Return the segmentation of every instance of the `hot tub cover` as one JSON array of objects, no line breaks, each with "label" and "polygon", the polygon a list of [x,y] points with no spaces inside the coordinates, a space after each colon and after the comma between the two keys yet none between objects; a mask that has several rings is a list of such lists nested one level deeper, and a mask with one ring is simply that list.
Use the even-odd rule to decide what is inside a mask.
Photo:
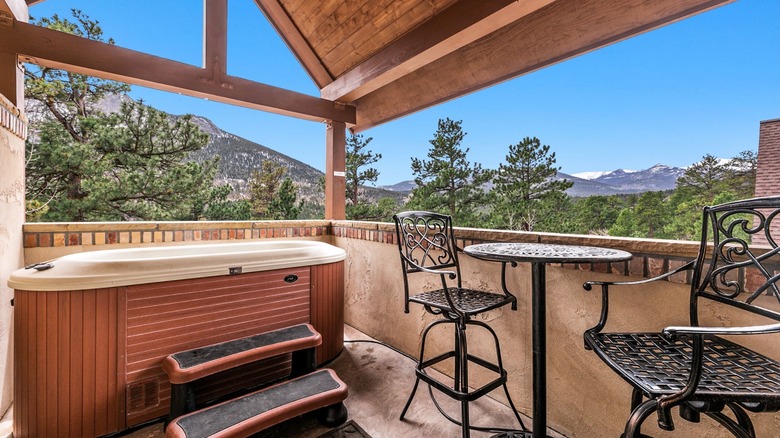
[{"label": "hot tub cover", "polygon": [[85,252],[67,255],[49,262],[53,267],[46,269],[23,268],[12,273],[7,285],[17,290],[42,291],[81,290],[207,277],[334,263],[345,259],[345,250],[323,242],[303,240],[270,240],[252,242],[146,247]]}]

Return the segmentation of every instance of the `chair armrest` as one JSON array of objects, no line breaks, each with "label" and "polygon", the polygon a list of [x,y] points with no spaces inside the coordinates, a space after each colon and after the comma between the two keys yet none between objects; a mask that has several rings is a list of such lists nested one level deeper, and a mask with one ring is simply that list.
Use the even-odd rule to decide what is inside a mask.
[{"label": "chair armrest", "polygon": [[671,337],[682,335],[706,334],[715,335],[746,335],[761,334],[780,333],[780,323],[753,326],[733,327],[706,327],[684,326],[670,326],[663,329],[664,335]]},{"label": "chair armrest", "polygon": [[[696,261],[691,261],[673,270],[652,278],[635,281],[609,282],[610,281],[588,281],[583,284],[583,288],[587,291],[590,291],[594,285],[600,285],[602,294],[602,302],[600,318],[597,324],[586,331],[586,333],[598,333],[605,327],[609,316],[609,286],[614,285],[636,285],[649,283],[667,278],[675,274],[683,271],[692,269]],[[587,342],[585,348],[589,348]]]},{"label": "chair armrest", "polygon": [[616,282],[602,281],[588,281],[583,284],[583,288],[587,291],[592,290],[592,286],[597,285],[605,286],[614,285],[636,285],[650,283],[656,281],[665,279],[680,272],[692,269],[695,263],[695,259],[675,269],[655,277],[634,281],[620,281]]},{"label": "chair armrest", "polygon": [[436,270],[427,268],[420,266],[415,266],[415,268],[422,272],[440,275],[445,275],[449,276],[450,279],[455,279],[457,276],[455,272],[454,271],[442,270]]}]

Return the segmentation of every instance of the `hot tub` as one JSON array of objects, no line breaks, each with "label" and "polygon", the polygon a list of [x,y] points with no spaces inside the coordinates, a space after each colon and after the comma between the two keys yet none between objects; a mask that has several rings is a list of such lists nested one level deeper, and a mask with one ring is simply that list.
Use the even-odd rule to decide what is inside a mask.
[{"label": "hot tub", "polygon": [[[15,436],[97,436],[117,432],[167,414],[171,388],[158,363],[168,354],[309,321],[323,334],[323,344],[317,351],[318,364],[334,359],[343,348],[344,250],[325,243],[307,240],[270,240],[264,241],[123,249],[77,253],[12,273],[8,283],[15,291],[14,329],[15,349]],[[235,371],[203,384],[203,399],[215,398],[248,384],[259,384],[285,375],[290,367],[288,357]]]}]

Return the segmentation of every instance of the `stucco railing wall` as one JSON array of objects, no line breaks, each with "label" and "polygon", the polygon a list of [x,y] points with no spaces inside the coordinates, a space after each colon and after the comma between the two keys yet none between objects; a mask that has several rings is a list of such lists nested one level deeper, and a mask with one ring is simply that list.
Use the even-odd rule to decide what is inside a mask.
[{"label": "stucco railing wall", "polygon": [[[412,306],[411,313],[403,314],[401,273],[394,226],[387,223],[347,221],[256,221],[252,222],[156,222],[29,224],[24,225],[25,263],[52,259],[73,252],[151,245],[174,245],[270,238],[301,238],[323,240],[347,250],[345,313],[346,322],[354,328],[416,356],[422,330],[433,319],[418,306]],[[533,242],[606,246],[630,251],[636,257],[628,262],[605,264],[554,265],[547,268],[548,422],[551,427],[570,437],[618,436],[628,414],[630,387],[583,347],[582,332],[597,322],[600,305],[600,293],[583,291],[582,283],[587,280],[629,280],[652,276],[681,265],[695,256],[699,244],[690,242],[513,232],[459,228],[455,230],[461,247],[474,243],[498,241]],[[509,386],[518,409],[531,416],[532,367],[531,363],[530,268],[526,263],[510,270],[509,287],[519,299],[519,310],[498,309],[483,316],[499,334],[509,375]],[[656,330],[668,325],[686,325],[688,319],[689,277],[682,273],[664,281],[611,293],[612,324],[635,330]],[[500,264],[481,261],[465,257],[461,258],[466,286],[499,289]],[[705,417],[699,426],[676,420],[677,430],[671,433],[658,430],[653,419],[646,421],[645,432],[653,436],[725,437],[730,435]],[[773,436],[780,427],[780,414],[753,415],[759,436]],[[780,357],[780,345],[766,338],[750,340],[752,346],[774,357]],[[431,354],[452,345],[452,334],[443,330],[432,336]],[[711,316],[702,323],[740,322],[742,315],[724,314],[714,308],[707,308]],[[491,357],[482,333],[474,332],[469,344],[478,354]],[[437,279],[413,280],[413,288],[435,287]],[[501,401],[502,395],[494,391],[495,397]]]},{"label": "stucco railing wall", "polygon": [[[633,261],[607,264],[552,265],[547,267],[548,425],[568,437],[594,437],[619,436],[629,413],[630,388],[592,353],[583,348],[583,332],[597,322],[600,309],[600,292],[585,292],[581,285],[588,280],[633,280],[658,274],[695,258],[698,243],[655,240],[529,233],[457,228],[458,246],[495,241],[532,242],[605,246],[631,251],[635,256]],[[386,223],[336,221],[331,225],[335,244],[346,249],[346,323],[416,357],[422,331],[433,318],[417,306],[412,305],[410,314],[403,314],[403,287],[394,226]],[[508,287],[518,298],[518,311],[504,308],[489,312],[484,318],[496,330],[501,341],[504,363],[508,370],[510,391],[517,406],[526,415],[531,416],[532,361],[530,307],[530,265],[521,264],[510,270]],[[628,289],[612,288],[610,296],[610,329],[620,327],[633,331],[656,330],[669,325],[688,325],[689,277],[682,273],[669,279]],[[500,289],[500,264],[477,260],[464,255],[461,259],[465,286]],[[707,437],[731,436],[711,420],[703,417],[701,425],[693,425],[676,417],[676,431],[667,433],[658,429],[652,417],[642,431],[652,436]],[[779,414],[753,415],[758,436],[775,436],[780,422]],[[726,321],[749,324],[744,315],[722,313],[722,309],[704,306],[709,315],[701,323],[719,325]],[[490,358],[490,340],[478,332],[471,332],[469,347]],[[446,328],[430,337],[435,340],[430,355],[452,346],[452,336]],[[774,357],[780,357],[780,346],[768,339],[753,339],[751,346]],[[412,288],[441,287],[437,277],[425,281],[413,280]],[[490,394],[502,401],[501,390]],[[423,391],[418,398],[428,397]]]},{"label": "stucco railing wall", "polygon": [[[21,229],[25,215],[24,170],[25,142],[27,121],[21,110],[0,94],[0,418],[4,415],[12,402],[13,387],[12,383],[13,369],[13,312],[10,302],[13,292],[5,283],[11,273],[23,264],[22,237]],[[7,70],[3,70],[2,74],[7,74]]]}]

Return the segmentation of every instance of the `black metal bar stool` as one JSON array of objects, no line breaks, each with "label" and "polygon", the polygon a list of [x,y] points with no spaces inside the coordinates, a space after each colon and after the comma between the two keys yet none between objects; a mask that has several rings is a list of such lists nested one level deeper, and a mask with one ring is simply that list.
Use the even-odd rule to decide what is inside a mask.
[{"label": "black metal bar stool", "polygon": [[[440,410],[445,417],[457,424],[461,425],[463,437],[469,437],[471,430],[495,431],[499,429],[469,425],[469,403],[502,386],[510,406],[523,430],[525,429],[506,386],[507,373],[503,366],[498,338],[494,330],[484,322],[472,319],[481,313],[510,304],[513,311],[517,309],[516,298],[507,290],[505,277],[507,261],[502,263],[502,283],[503,293],[499,293],[463,288],[461,281],[461,272],[457,254],[460,249],[456,245],[450,216],[431,212],[410,211],[394,215],[404,283],[404,312],[409,314],[409,302],[421,304],[427,312],[442,317],[427,326],[423,332],[415,383],[408,400],[399,418],[403,419],[416,393],[420,380],[461,403],[461,421],[459,422]],[[497,359],[495,363],[468,353],[467,330],[468,326],[484,328],[493,338]],[[454,329],[454,349],[431,358],[425,359],[426,340],[431,329],[442,324],[452,324]],[[415,273],[434,274],[440,277],[442,288],[410,295],[409,288],[409,275]],[[454,358],[454,382],[452,386],[435,379],[426,369],[450,358]],[[472,362],[495,373],[496,377],[479,388],[472,390],[469,386],[469,366]]]}]

